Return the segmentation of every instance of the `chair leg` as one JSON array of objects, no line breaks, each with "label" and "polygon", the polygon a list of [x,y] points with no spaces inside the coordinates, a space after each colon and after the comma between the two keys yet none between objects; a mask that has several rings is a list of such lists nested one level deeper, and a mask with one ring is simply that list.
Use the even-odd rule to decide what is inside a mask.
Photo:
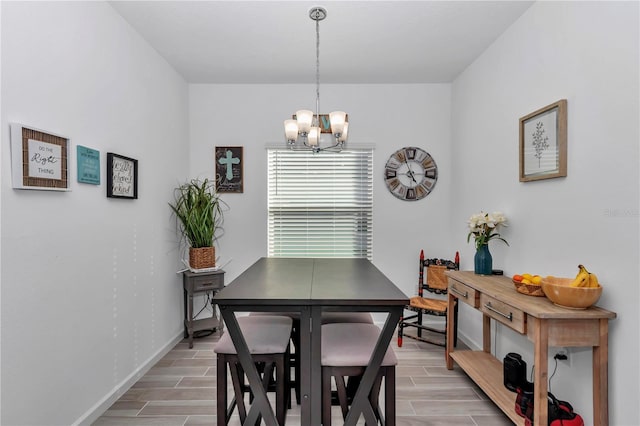
[{"label": "chair leg", "polygon": [[395,366],[390,366],[386,367],[383,367],[385,372],[385,426],[395,426],[396,416],[396,375]]},{"label": "chair leg", "polygon": [[296,401],[297,405],[300,405],[301,401],[300,384],[301,371],[300,360],[300,321],[295,319],[293,323],[292,336],[292,340],[294,348],[295,355],[291,357],[294,363],[294,372],[295,378],[292,382],[293,386],[294,385]]},{"label": "chair leg", "polygon": [[[417,321],[416,323],[420,326],[422,326],[423,322],[423,313],[422,311],[418,311],[417,317]],[[417,327],[417,335],[418,337],[422,337],[422,329],[421,327]]]},{"label": "chair leg", "polygon": [[217,407],[217,425],[227,425],[228,421],[227,420],[227,361],[225,355],[217,354],[217,379],[216,383],[217,389],[216,393]]},{"label": "chair leg", "polygon": [[244,379],[244,373],[242,368],[240,364],[237,359],[235,360],[229,360],[229,363],[235,364],[231,367],[230,365],[231,376],[235,397],[235,401],[238,411],[239,416],[242,424],[244,422],[247,416],[246,407],[244,401],[244,394],[245,390]]},{"label": "chair leg", "polygon": [[399,320],[398,326],[397,343],[398,347],[402,347],[403,341],[403,329],[404,325],[403,324],[404,318],[402,315]]},{"label": "chair leg", "polygon": [[[369,396],[369,400],[372,408],[376,417],[378,423],[382,422],[383,417],[380,408],[379,399],[381,386],[384,375],[384,369],[387,367],[380,367],[381,370],[378,374],[372,386]],[[368,426],[367,424],[364,426]]]},{"label": "chair leg", "polygon": [[348,408],[349,404],[347,394],[347,389],[345,383],[344,378],[341,373],[336,371],[334,376],[338,398],[342,412],[343,418],[345,420],[348,413]]},{"label": "chair leg", "polygon": [[331,426],[331,381],[332,373],[328,367],[323,367],[322,370],[322,426]]},{"label": "chair leg", "polygon": [[[288,351],[275,361],[276,369],[276,417],[280,426],[284,426],[288,399],[285,391],[290,387],[284,383],[288,376],[285,371],[285,365],[289,364],[284,359],[289,356]],[[290,397],[290,391],[289,393],[289,399]]]},{"label": "chair leg", "polygon": [[454,322],[453,326],[454,332],[454,347],[457,347],[458,337],[458,305],[457,300],[454,305]]}]

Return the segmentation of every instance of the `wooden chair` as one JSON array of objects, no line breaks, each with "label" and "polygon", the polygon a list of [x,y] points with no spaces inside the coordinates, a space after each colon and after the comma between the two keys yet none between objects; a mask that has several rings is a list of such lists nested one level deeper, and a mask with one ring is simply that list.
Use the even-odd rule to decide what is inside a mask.
[{"label": "wooden chair", "polygon": [[[419,268],[418,295],[410,298],[410,303],[405,309],[415,312],[413,315],[400,317],[398,329],[398,347],[402,347],[405,327],[416,327],[416,335],[405,335],[408,337],[417,340],[442,346],[446,346],[446,331],[447,327],[446,318],[448,304],[446,298],[433,298],[424,296],[424,291],[439,295],[446,295],[448,290],[448,282],[445,272],[449,270],[459,270],[459,255],[457,251],[454,261],[436,258],[424,259],[424,250],[421,250]],[[444,328],[427,327],[423,322],[425,314],[445,318]],[[454,308],[454,346],[457,345],[457,316],[458,306],[456,301]],[[443,334],[443,340],[431,338],[430,333]],[[426,282],[424,279],[426,274]]]}]

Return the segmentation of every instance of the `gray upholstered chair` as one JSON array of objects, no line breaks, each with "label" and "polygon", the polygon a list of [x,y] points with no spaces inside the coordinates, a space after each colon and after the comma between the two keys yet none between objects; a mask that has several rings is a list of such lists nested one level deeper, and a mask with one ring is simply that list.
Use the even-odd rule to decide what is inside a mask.
[{"label": "gray upholstered chair", "polygon": [[[300,312],[252,312],[250,316],[289,316],[293,321],[293,325],[291,335],[291,340],[293,344],[293,351],[290,357],[290,363],[294,370],[294,376],[290,384],[295,390],[296,401],[299,406],[300,402],[300,365],[298,358],[300,339],[299,329],[300,319]],[[368,312],[322,312],[322,324],[339,323],[365,323],[372,324],[374,323],[372,315]],[[357,380],[352,382],[352,386],[358,384]]]},{"label": "gray upholstered chair", "polygon": [[[322,326],[321,358],[322,372],[322,426],[331,426],[331,377],[335,380],[338,398],[344,419],[347,415],[350,403],[344,378],[361,376],[368,365],[381,331],[375,324],[355,323],[335,323]],[[383,360],[369,396],[370,407],[377,419],[382,425],[389,426],[395,425],[395,367],[398,361],[393,350],[389,346]],[[385,392],[384,413],[379,407],[379,395],[383,377],[385,385]]]},{"label": "gray upholstered chair", "polygon": [[[285,316],[279,316],[259,317],[246,316],[237,318],[241,330],[253,359],[254,363],[260,363],[263,385],[266,391],[270,387],[274,374],[275,367],[276,417],[279,424],[284,425],[287,407],[290,401],[290,386],[289,345],[292,326],[292,318]],[[237,353],[229,334],[225,333],[213,349],[217,354],[217,425],[227,425],[236,405],[241,422],[244,423],[247,413],[244,401],[244,393],[250,390],[244,381],[244,374],[238,358]],[[227,390],[227,366],[229,369],[235,396],[232,402],[228,405]]]}]

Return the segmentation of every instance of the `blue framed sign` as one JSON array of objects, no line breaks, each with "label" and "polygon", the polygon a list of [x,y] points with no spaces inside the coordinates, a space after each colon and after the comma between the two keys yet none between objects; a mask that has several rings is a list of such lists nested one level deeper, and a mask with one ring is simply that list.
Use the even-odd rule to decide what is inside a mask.
[{"label": "blue framed sign", "polygon": [[77,166],[78,170],[77,177],[78,182],[83,183],[98,185],[100,184],[100,155],[99,151],[79,145],[77,147]]}]

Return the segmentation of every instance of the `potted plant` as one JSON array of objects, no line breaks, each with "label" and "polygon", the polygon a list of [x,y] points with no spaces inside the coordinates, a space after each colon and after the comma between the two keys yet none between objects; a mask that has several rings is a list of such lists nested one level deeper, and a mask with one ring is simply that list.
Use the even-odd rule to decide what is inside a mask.
[{"label": "potted plant", "polygon": [[193,269],[202,269],[215,267],[215,251],[214,242],[217,238],[223,221],[223,203],[220,199],[213,182],[206,178],[202,179],[194,179],[176,188],[174,193],[175,199],[169,205],[179,221],[180,229],[183,236],[189,244],[189,267]]}]

